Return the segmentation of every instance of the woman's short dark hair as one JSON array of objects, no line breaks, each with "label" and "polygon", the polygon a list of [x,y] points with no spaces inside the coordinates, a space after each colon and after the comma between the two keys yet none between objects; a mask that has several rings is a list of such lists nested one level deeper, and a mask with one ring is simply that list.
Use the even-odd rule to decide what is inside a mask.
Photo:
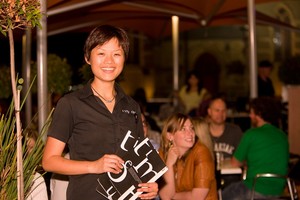
[{"label": "woman's short dark hair", "polygon": [[86,40],[84,47],[84,55],[87,60],[89,60],[91,52],[96,46],[100,45],[100,46],[107,42],[113,38],[117,39],[124,52],[125,58],[126,59],[128,58],[129,50],[129,40],[127,34],[123,29],[109,25],[102,25],[93,29]]}]

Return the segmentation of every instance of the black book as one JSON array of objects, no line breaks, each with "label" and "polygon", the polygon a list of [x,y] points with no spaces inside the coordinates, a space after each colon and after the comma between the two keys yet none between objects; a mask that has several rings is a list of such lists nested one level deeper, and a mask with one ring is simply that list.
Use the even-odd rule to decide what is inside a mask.
[{"label": "black book", "polygon": [[164,174],[168,169],[165,164],[162,160],[159,155],[150,142],[148,138],[145,138],[141,140],[135,138],[131,135],[131,131],[128,131],[116,153],[120,157],[125,161],[122,171],[120,174],[107,173],[101,174],[97,180],[99,184],[96,189],[99,194],[105,197],[110,200],[122,200],[126,199],[133,200],[137,199],[141,193],[136,191],[139,183],[154,182]]}]

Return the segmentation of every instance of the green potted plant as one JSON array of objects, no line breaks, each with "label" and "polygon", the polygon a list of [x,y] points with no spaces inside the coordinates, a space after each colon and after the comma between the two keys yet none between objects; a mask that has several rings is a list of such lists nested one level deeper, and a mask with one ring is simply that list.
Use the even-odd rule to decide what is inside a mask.
[{"label": "green potted plant", "polygon": [[300,140],[300,136],[299,132],[300,128],[299,118],[300,114],[300,62],[300,55],[295,55],[285,60],[279,67],[278,74],[279,78],[285,86],[287,90],[288,102],[288,133],[290,148],[290,152],[296,154],[300,155],[300,146],[298,143]]},{"label": "green potted plant", "polygon": [[[71,66],[68,64],[67,59],[61,57],[55,54],[48,54],[47,57],[47,80],[49,96],[51,96],[51,98],[49,98],[50,102],[50,108],[53,107],[53,104],[56,104],[57,100],[64,94],[70,90],[72,73]],[[30,77],[34,77],[37,73],[37,62],[33,63],[31,73],[32,71],[32,76]],[[36,93],[37,91],[37,87],[35,84],[31,92]]]},{"label": "green potted plant", "polygon": [[[0,32],[7,37],[8,33],[10,56],[10,71],[13,100],[11,108],[9,109],[8,120],[1,114],[1,120],[0,122],[1,130],[0,134],[1,142],[0,150],[1,154],[0,161],[1,165],[0,167],[1,181],[5,180],[5,183],[1,183],[0,188],[1,189],[0,194],[1,199],[18,199],[23,200],[25,195],[24,190],[26,193],[26,186],[31,187],[25,184],[32,179],[32,175],[30,171],[26,171],[26,165],[23,161],[22,132],[20,113],[21,109],[20,100],[20,89],[17,89],[15,65],[14,32],[15,29],[21,29],[25,30],[36,26],[40,26],[40,19],[42,15],[40,9],[40,0],[10,0],[8,1],[1,1],[0,6]],[[6,167],[3,163],[9,165]]]},{"label": "green potted plant", "polygon": [[[15,145],[17,142],[17,137],[15,133],[15,125],[16,119],[14,115],[14,106],[12,101],[8,110],[6,114],[1,113],[0,116],[0,182],[0,200],[6,200],[11,199],[13,200],[18,199],[18,187],[17,178],[18,174],[17,166],[17,162],[16,158],[18,153]],[[40,166],[43,150],[44,145],[43,136],[46,132],[51,121],[50,114],[40,134],[37,138],[34,147],[29,152],[29,147],[26,142],[30,136],[27,134],[29,129],[33,129],[35,125],[31,124],[30,126],[24,128],[22,132],[22,147],[23,153],[22,157],[23,162],[24,182],[23,188],[24,192],[24,197],[20,197],[23,199],[29,194],[32,188],[32,184],[34,180],[34,176],[37,170]],[[22,104],[23,105],[25,99]]]},{"label": "green potted plant", "polygon": [[[67,92],[68,91],[71,84],[71,78],[72,74],[71,67],[68,63],[66,59],[59,56],[55,54],[48,54],[47,57],[47,73],[48,89],[50,93],[53,93],[61,95]],[[35,62],[32,67],[32,75],[36,75],[37,71],[37,63]],[[36,92],[36,87],[34,87],[32,92]],[[35,76],[30,76],[33,77]]]}]

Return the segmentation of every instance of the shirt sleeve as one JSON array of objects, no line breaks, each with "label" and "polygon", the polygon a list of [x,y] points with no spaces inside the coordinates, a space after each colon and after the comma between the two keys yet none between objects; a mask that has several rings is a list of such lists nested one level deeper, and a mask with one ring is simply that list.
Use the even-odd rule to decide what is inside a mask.
[{"label": "shirt sleeve", "polygon": [[209,151],[204,145],[199,145],[197,148],[197,150],[194,155],[196,157],[195,160],[195,167],[194,184],[194,188],[210,188],[213,180],[215,179],[215,168],[213,160]]},{"label": "shirt sleeve", "polygon": [[67,98],[63,97],[59,101],[54,111],[51,124],[49,128],[48,135],[48,136],[53,137],[65,143],[67,143],[67,142],[71,135],[73,127],[73,116],[71,106]]}]

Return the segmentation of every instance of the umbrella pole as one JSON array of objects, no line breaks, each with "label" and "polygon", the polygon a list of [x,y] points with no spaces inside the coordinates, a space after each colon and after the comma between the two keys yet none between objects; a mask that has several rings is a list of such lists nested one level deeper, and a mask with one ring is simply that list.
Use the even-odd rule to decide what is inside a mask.
[{"label": "umbrella pole", "polygon": [[250,98],[253,98],[257,97],[257,66],[256,68],[257,59],[256,50],[257,52],[256,45],[256,34],[255,15],[255,4],[254,0],[248,0],[248,14],[249,34],[249,60],[250,88]]},{"label": "umbrella pole", "polygon": [[[40,134],[42,131],[43,126],[45,123],[48,115],[47,100],[48,93],[47,88],[47,20],[47,16],[42,14],[42,18],[40,19],[41,27],[43,28],[38,28],[37,31],[37,82],[38,92],[37,90],[38,98],[38,130]],[[41,0],[41,13],[46,13],[47,8],[46,6],[46,2]]]},{"label": "umbrella pole", "polygon": [[[172,16],[172,35],[173,53],[173,89],[174,91],[178,91],[179,87],[178,79],[179,73],[178,74],[179,70],[179,55],[178,51],[179,47],[179,17],[177,16]],[[174,106],[177,106],[178,102],[177,98],[174,98],[173,101]]]}]

